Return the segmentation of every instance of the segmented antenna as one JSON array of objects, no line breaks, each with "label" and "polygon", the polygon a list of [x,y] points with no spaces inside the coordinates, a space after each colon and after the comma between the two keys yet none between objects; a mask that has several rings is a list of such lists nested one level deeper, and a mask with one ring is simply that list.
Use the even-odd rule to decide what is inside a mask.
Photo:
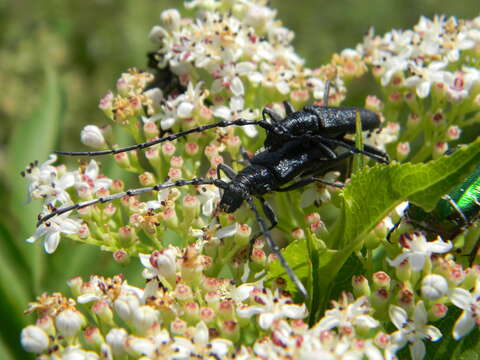
[{"label": "segmented antenna", "polygon": [[138,149],[143,149],[167,141],[172,141],[178,138],[186,136],[193,133],[199,133],[216,127],[223,128],[233,126],[237,126],[258,125],[267,130],[268,131],[273,131],[273,126],[267,122],[256,120],[247,120],[242,118],[231,121],[227,121],[225,120],[218,122],[201,126],[183,131],[178,133],[169,135],[164,137],[147,142],[110,150],[92,151],[77,152],[55,151],[55,154],[73,156],[96,156],[121,153]]},{"label": "segmented antenna", "polygon": [[299,291],[303,297],[307,298],[308,294],[304,286],[300,280],[294,272],[282,254],[279,247],[274,241],[269,231],[268,230],[264,220],[260,215],[256,207],[252,198],[248,197],[246,200],[249,205],[250,209],[254,212],[256,219],[260,227],[263,234],[267,240],[267,242],[273,252],[278,258],[281,264],[286,271],[289,277],[296,286]]},{"label": "segmented antenna", "polygon": [[159,184],[149,187],[133,189],[87,201],[81,202],[71,205],[59,208],[44,216],[39,218],[37,223],[37,227],[43,223],[54,217],[68,212],[73,210],[77,210],[99,203],[104,203],[119,199],[126,196],[133,196],[148,192],[161,190],[172,187],[177,187],[191,185],[205,185],[212,184],[217,186],[217,187],[225,189],[227,185],[227,183],[219,179],[211,179],[196,178],[189,180],[178,180],[174,182]]}]

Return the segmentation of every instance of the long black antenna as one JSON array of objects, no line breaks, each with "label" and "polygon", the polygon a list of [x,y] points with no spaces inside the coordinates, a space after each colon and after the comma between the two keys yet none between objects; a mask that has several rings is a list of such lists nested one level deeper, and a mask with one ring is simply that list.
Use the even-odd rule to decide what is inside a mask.
[{"label": "long black antenna", "polygon": [[273,131],[273,126],[267,122],[255,120],[247,120],[242,118],[230,121],[225,120],[218,122],[193,128],[174,134],[169,135],[164,137],[147,142],[110,150],[92,151],[77,152],[55,151],[55,154],[73,156],[96,156],[121,153],[138,149],[143,149],[167,141],[172,141],[178,138],[194,133],[199,133],[209,129],[218,127],[222,128],[234,126],[258,125],[269,131]]},{"label": "long black antenna", "polygon": [[271,236],[270,232],[269,232],[264,220],[260,215],[256,207],[252,198],[248,197],[246,200],[248,203],[250,208],[254,213],[257,221],[261,229],[261,231],[267,240],[270,247],[273,252],[277,257],[290,278],[296,286],[300,293],[306,298],[308,294],[303,284],[302,283],[293,271],[284,257],[281,252],[280,249]]},{"label": "long black antenna", "polygon": [[191,185],[200,185],[213,184],[220,188],[226,188],[227,183],[219,179],[211,179],[196,178],[189,180],[178,180],[174,182],[159,184],[149,187],[133,189],[87,201],[77,203],[57,209],[55,209],[50,213],[42,217],[40,217],[37,223],[37,227],[43,223],[54,217],[68,212],[73,210],[77,210],[99,203],[106,203],[127,196],[133,196],[148,192],[161,190],[172,187],[177,187]]}]

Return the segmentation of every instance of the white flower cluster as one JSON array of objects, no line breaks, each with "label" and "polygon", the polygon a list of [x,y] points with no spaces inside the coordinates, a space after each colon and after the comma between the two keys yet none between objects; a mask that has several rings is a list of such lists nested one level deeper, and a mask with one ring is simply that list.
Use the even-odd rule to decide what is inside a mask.
[{"label": "white flower cluster", "polygon": [[[112,184],[112,180],[100,175],[99,165],[92,159],[87,166],[78,170],[68,172],[65,166],[53,166],[52,164],[57,160],[57,156],[52,154],[47,161],[40,165],[36,164],[32,164],[22,173],[26,179],[30,181],[28,192],[29,198],[41,199],[44,203],[41,215],[46,215],[56,208],[73,204],[71,197],[73,189],[77,189],[75,195],[85,199],[90,199],[100,191],[107,191]],[[47,253],[53,253],[56,249],[59,243],[61,233],[71,235],[79,232],[81,225],[81,221],[70,213],[65,213],[55,217],[39,226],[33,236],[27,239],[28,242],[33,242],[45,236],[44,246]]]},{"label": "white flower cluster", "polygon": [[[423,98],[428,97],[433,85],[446,91],[448,97],[454,102],[461,102],[467,98],[472,87],[480,85],[480,72],[478,68],[478,56],[480,45],[480,16],[468,22],[458,20],[454,17],[435,16],[433,20],[421,16],[419,23],[411,30],[395,30],[386,34],[382,37],[374,35],[373,28],[365,38],[363,43],[357,47],[357,51],[365,58],[366,62],[377,67],[375,71],[381,78],[381,85],[385,87],[389,85],[409,87],[415,89],[418,97]],[[471,62],[471,66],[465,65]]]},{"label": "white flower cluster", "polygon": [[[210,114],[226,120],[258,118],[260,109],[265,104],[258,101],[260,95],[266,99],[279,103],[289,97],[297,105],[302,105],[307,101],[311,94],[316,101],[323,98],[326,76],[302,66],[304,62],[295,52],[290,43],[293,38],[293,33],[281,25],[281,22],[275,19],[276,12],[267,6],[265,1],[249,1],[232,2],[228,1],[196,1],[185,3],[188,8],[197,9],[200,15],[194,19],[181,17],[180,13],[174,9],[164,11],[161,15],[162,25],[153,27],[149,37],[160,45],[156,58],[160,69],[164,68],[176,74],[187,89],[185,93],[168,97],[162,107],[162,115],[154,115],[155,119],[160,118],[162,129],[170,129],[178,119],[187,119],[207,112],[203,103],[204,98],[208,96],[213,105],[208,108]],[[345,91],[341,77],[332,77],[337,91]],[[248,136],[255,136],[256,130],[251,127],[245,127]]]}]

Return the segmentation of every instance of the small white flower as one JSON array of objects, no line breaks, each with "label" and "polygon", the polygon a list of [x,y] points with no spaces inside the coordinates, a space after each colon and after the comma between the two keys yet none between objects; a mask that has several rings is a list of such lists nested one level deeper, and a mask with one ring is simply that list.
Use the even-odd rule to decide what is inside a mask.
[{"label": "small white flower", "polygon": [[325,315],[314,328],[316,332],[328,330],[335,328],[343,329],[348,328],[350,331],[356,327],[367,328],[375,328],[379,326],[379,322],[372,317],[368,315],[372,310],[366,297],[361,297],[351,304],[347,294],[343,294],[341,299],[339,302],[333,301],[334,308],[326,311]]},{"label": "small white flower", "polygon": [[33,353],[37,353],[37,354],[45,352],[48,348],[49,344],[49,338],[47,334],[39,326],[31,325],[24,328],[21,333],[21,343],[23,348],[28,352]]},{"label": "small white flower", "polygon": [[[257,112],[248,109],[244,109],[244,101],[243,97],[231,97],[229,107],[225,106],[219,106],[214,109],[214,115],[229,121],[232,121],[241,118],[248,120],[251,120],[257,118]],[[242,126],[242,128],[249,137],[255,137],[258,132],[254,125],[248,125],[246,126]]]},{"label": "small white flower", "polygon": [[60,236],[62,233],[67,234],[76,234],[80,230],[81,226],[81,221],[77,219],[67,217],[71,214],[67,213],[63,213],[65,214],[58,215],[40,225],[32,236],[25,241],[32,243],[45,236],[44,245],[45,251],[49,254],[53,253],[58,246],[60,240]]},{"label": "small white flower", "polygon": [[26,179],[31,181],[28,188],[28,202],[30,202],[32,198],[39,199],[44,199],[45,203],[50,203],[55,206],[59,203],[63,205],[70,202],[70,195],[65,190],[74,185],[75,180],[73,172],[66,172],[60,179],[57,168],[51,165],[57,160],[57,156],[55,154],[51,154],[48,160],[38,166],[29,167],[24,173]]},{"label": "small white flower", "polygon": [[430,256],[435,253],[445,253],[451,250],[453,246],[450,241],[444,242],[441,237],[437,237],[437,240],[429,242],[423,234],[415,233],[411,235],[410,240],[406,240],[404,245],[403,252],[393,260],[387,259],[388,262],[391,266],[396,267],[400,265],[404,260],[408,259],[409,262],[413,271],[422,271],[426,258],[430,259]]},{"label": "small white flower", "polygon": [[242,307],[237,309],[237,313],[240,317],[247,318],[260,313],[258,320],[259,325],[262,329],[266,329],[270,328],[273,322],[277,320],[286,318],[295,319],[301,319],[306,317],[308,313],[305,304],[299,305],[293,303],[290,297],[283,296],[279,296],[278,289],[273,292],[267,288],[264,292],[255,290],[250,292],[250,297],[255,305]]},{"label": "small white flower", "polygon": [[431,325],[427,325],[427,313],[423,301],[419,301],[416,306],[413,319],[409,319],[406,311],[402,308],[392,304],[389,309],[390,318],[393,324],[397,327],[398,331],[392,334],[391,338],[393,346],[390,350],[394,353],[406,345],[407,343],[410,344],[410,351],[412,359],[416,360],[420,360],[424,358],[426,352],[423,340],[429,340],[433,342],[438,341],[442,336],[442,335],[439,329]]},{"label": "small white flower", "polygon": [[476,324],[479,325],[480,313],[480,280],[477,280],[475,288],[472,293],[462,288],[456,288],[451,292],[450,298],[453,304],[463,310],[461,315],[456,322],[453,331],[454,340],[458,340],[470,332]]},{"label": "small white flower", "polygon": [[408,87],[415,87],[417,95],[421,98],[425,98],[429,95],[432,84],[438,82],[443,82],[445,72],[441,70],[446,67],[448,63],[444,62],[437,61],[429,64],[427,67],[419,66],[416,64],[410,64],[410,69],[414,75],[409,77],[404,81],[404,85]]},{"label": "small white flower", "polygon": [[177,264],[177,260],[181,255],[181,251],[177,248],[170,245],[168,248],[153,252],[152,254],[139,254],[140,261],[145,268],[142,275],[147,279],[151,279],[160,276],[162,277],[171,284],[174,285],[176,281]]},{"label": "small white flower", "polygon": [[109,189],[113,181],[111,179],[101,176],[99,167],[96,161],[91,160],[86,168],[83,173],[78,172],[76,175],[75,186],[78,192],[84,195],[95,194],[98,190],[103,189]]}]

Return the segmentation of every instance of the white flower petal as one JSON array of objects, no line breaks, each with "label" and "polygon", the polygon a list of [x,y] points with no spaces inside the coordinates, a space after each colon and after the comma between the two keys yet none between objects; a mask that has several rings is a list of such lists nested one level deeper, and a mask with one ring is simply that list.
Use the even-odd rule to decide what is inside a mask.
[{"label": "white flower petal", "polygon": [[220,229],[215,233],[215,237],[219,238],[223,238],[230,237],[235,235],[237,231],[237,224],[235,223],[233,224],[228,226]]},{"label": "white flower petal", "polygon": [[389,315],[390,319],[392,322],[397,328],[397,329],[401,329],[407,321],[408,317],[406,311],[402,308],[398,306],[394,305],[391,305],[389,309]]},{"label": "white flower petal", "polygon": [[416,339],[418,340],[414,341],[412,345],[410,345],[410,351],[412,359],[413,360],[422,360],[425,356],[426,352],[425,345],[422,340]]},{"label": "white flower petal", "polygon": [[91,160],[88,165],[85,171],[85,175],[89,177],[90,179],[95,180],[98,176],[99,172],[99,168],[97,163],[93,160]]},{"label": "white flower petal", "polygon": [[472,314],[468,311],[464,311],[458,319],[455,324],[453,331],[453,336],[455,340],[458,340],[470,332],[473,328],[475,324],[475,320],[472,316]]},{"label": "white flower petal", "polygon": [[388,262],[390,266],[395,267],[399,266],[404,260],[408,258],[408,254],[402,253],[393,260],[387,258],[387,262]]},{"label": "white flower petal", "polygon": [[440,330],[434,326],[427,326],[425,330],[427,337],[428,335],[430,339],[429,340],[433,342],[439,341],[442,336],[442,334]]},{"label": "white flower petal", "polygon": [[443,240],[439,239],[428,243],[428,249],[433,253],[445,253],[451,250],[453,246],[453,245],[450,241],[444,242]]},{"label": "white flower petal", "polygon": [[422,270],[425,263],[425,254],[423,253],[411,253],[409,257],[410,264],[413,271],[420,271]]},{"label": "white flower petal", "polygon": [[47,235],[44,241],[44,246],[45,250],[48,254],[52,254],[56,249],[58,246],[60,239],[60,233],[58,232],[54,232]]},{"label": "white flower petal", "polygon": [[275,315],[272,313],[264,313],[260,314],[258,321],[260,327],[265,330],[270,328],[272,324],[275,319]]}]

